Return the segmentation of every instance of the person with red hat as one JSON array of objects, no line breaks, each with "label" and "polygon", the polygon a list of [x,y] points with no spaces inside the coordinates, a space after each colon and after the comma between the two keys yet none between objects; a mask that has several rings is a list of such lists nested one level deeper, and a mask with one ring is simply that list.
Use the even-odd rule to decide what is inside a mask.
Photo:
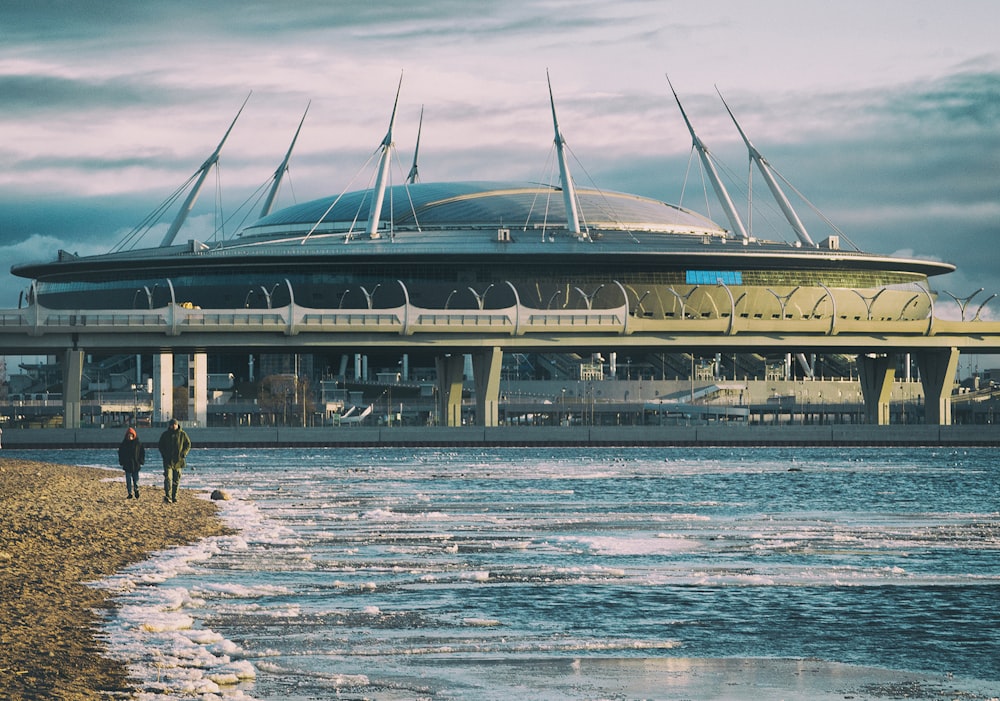
[{"label": "person with red hat", "polygon": [[129,427],[118,449],[119,464],[123,467],[125,474],[128,499],[139,499],[139,472],[145,460],[145,449],[134,428]]}]

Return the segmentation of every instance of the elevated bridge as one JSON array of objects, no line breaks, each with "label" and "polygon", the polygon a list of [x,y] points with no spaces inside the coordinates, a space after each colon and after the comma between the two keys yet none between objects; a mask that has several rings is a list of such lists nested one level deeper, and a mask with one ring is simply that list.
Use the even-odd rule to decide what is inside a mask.
[{"label": "elevated bridge", "polygon": [[624,294],[625,303],[613,309],[542,310],[517,304],[502,309],[427,309],[408,303],[393,308],[319,309],[292,304],[268,309],[201,309],[174,303],[148,310],[96,309],[70,311],[50,309],[36,303],[20,309],[0,310],[0,354],[61,354],[64,359],[64,408],[67,427],[79,426],[82,367],[84,352],[154,353],[154,416],[162,420],[172,415],[171,379],[174,353],[195,354],[195,407],[206,391],[204,354],[210,351],[302,352],[319,349],[360,351],[368,349],[429,350],[435,354],[442,414],[449,426],[461,424],[461,388],[465,354],[472,354],[479,422],[486,426],[497,426],[501,361],[503,352],[601,352],[628,349],[657,352],[723,353],[833,353],[857,355],[867,420],[873,424],[888,424],[889,391],[894,377],[895,355],[909,353],[915,358],[924,388],[926,424],[951,424],[951,392],[960,353],[1000,354],[1000,321],[949,321],[931,316],[920,320],[827,315],[772,315],[772,319],[736,314],[735,305],[710,317],[650,318],[632,311]]}]

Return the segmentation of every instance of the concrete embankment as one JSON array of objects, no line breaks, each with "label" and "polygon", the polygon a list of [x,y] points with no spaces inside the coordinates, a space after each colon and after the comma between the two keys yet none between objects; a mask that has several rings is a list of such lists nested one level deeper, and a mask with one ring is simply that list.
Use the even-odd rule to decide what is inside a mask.
[{"label": "concrete embankment", "polygon": [[[382,447],[610,446],[1000,446],[1000,425],[928,426],[924,425],[875,426],[833,424],[828,425],[748,426],[715,425],[671,426],[476,427],[448,427],[232,428],[185,428],[196,447]],[[118,445],[123,435],[124,428],[44,429],[8,429],[3,434],[3,447],[10,449],[102,448]],[[140,436],[147,445],[155,444],[161,428],[140,428]]]}]

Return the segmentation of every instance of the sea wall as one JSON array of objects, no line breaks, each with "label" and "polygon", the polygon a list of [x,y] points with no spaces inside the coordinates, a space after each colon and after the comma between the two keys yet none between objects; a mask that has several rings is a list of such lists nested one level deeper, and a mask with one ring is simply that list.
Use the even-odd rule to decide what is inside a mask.
[{"label": "sea wall", "polygon": [[[449,427],[227,428],[186,428],[196,447],[279,447],[298,446],[331,447],[427,446],[432,447],[469,446],[892,446],[1000,446],[1000,424],[946,426],[924,425],[874,426],[835,424],[827,425],[741,426],[717,424],[685,426],[616,426],[514,427]],[[122,429],[8,429],[2,435],[3,449],[108,448],[118,445],[123,435]],[[147,445],[154,445],[161,429],[140,429],[140,436]]]}]

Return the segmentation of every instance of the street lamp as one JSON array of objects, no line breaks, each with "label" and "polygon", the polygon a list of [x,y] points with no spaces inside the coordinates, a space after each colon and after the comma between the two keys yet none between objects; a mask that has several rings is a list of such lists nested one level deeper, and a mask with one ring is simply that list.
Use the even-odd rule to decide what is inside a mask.
[{"label": "street lamp", "polygon": [[266,305],[267,309],[272,309],[272,296],[275,290],[279,285],[281,283],[275,283],[269,292],[263,285],[259,287],[261,291],[264,295],[266,300]]},{"label": "street lamp", "polygon": [[636,316],[645,314],[643,309],[642,304],[645,298],[650,294],[651,290],[646,290],[642,295],[637,298],[634,314]]},{"label": "street lamp", "polygon": [[372,299],[374,294],[381,285],[381,283],[377,283],[370,293],[364,286],[360,288],[366,299],[368,309],[371,310],[373,305]]},{"label": "street lamp", "polygon": [[148,309],[152,309],[153,299],[153,293],[158,286],[158,284],[154,284],[151,288],[145,285],[140,288],[137,288],[133,296],[132,304],[132,308],[136,308],[136,300],[140,292],[144,292],[146,296],[147,300]]},{"label": "street lamp", "polygon": [[589,294],[585,293],[582,289],[578,287],[573,288],[582,296],[585,301],[586,305],[588,311],[592,310],[592,305],[595,297],[605,285],[601,284],[593,292]]},{"label": "street lamp", "polygon": [[[258,286],[259,290],[264,296],[267,310],[272,308],[272,295],[280,283],[275,283],[269,291],[264,285]],[[245,308],[249,308],[249,303],[251,296],[255,294],[256,289],[250,289],[245,298],[244,305]]]},{"label": "street lamp", "polygon": [[481,295],[473,287],[469,286],[468,288],[472,293],[475,297],[478,305],[479,311],[484,309],[485,300],[488,293],[494,286],[492,282],[484,291]]}]

